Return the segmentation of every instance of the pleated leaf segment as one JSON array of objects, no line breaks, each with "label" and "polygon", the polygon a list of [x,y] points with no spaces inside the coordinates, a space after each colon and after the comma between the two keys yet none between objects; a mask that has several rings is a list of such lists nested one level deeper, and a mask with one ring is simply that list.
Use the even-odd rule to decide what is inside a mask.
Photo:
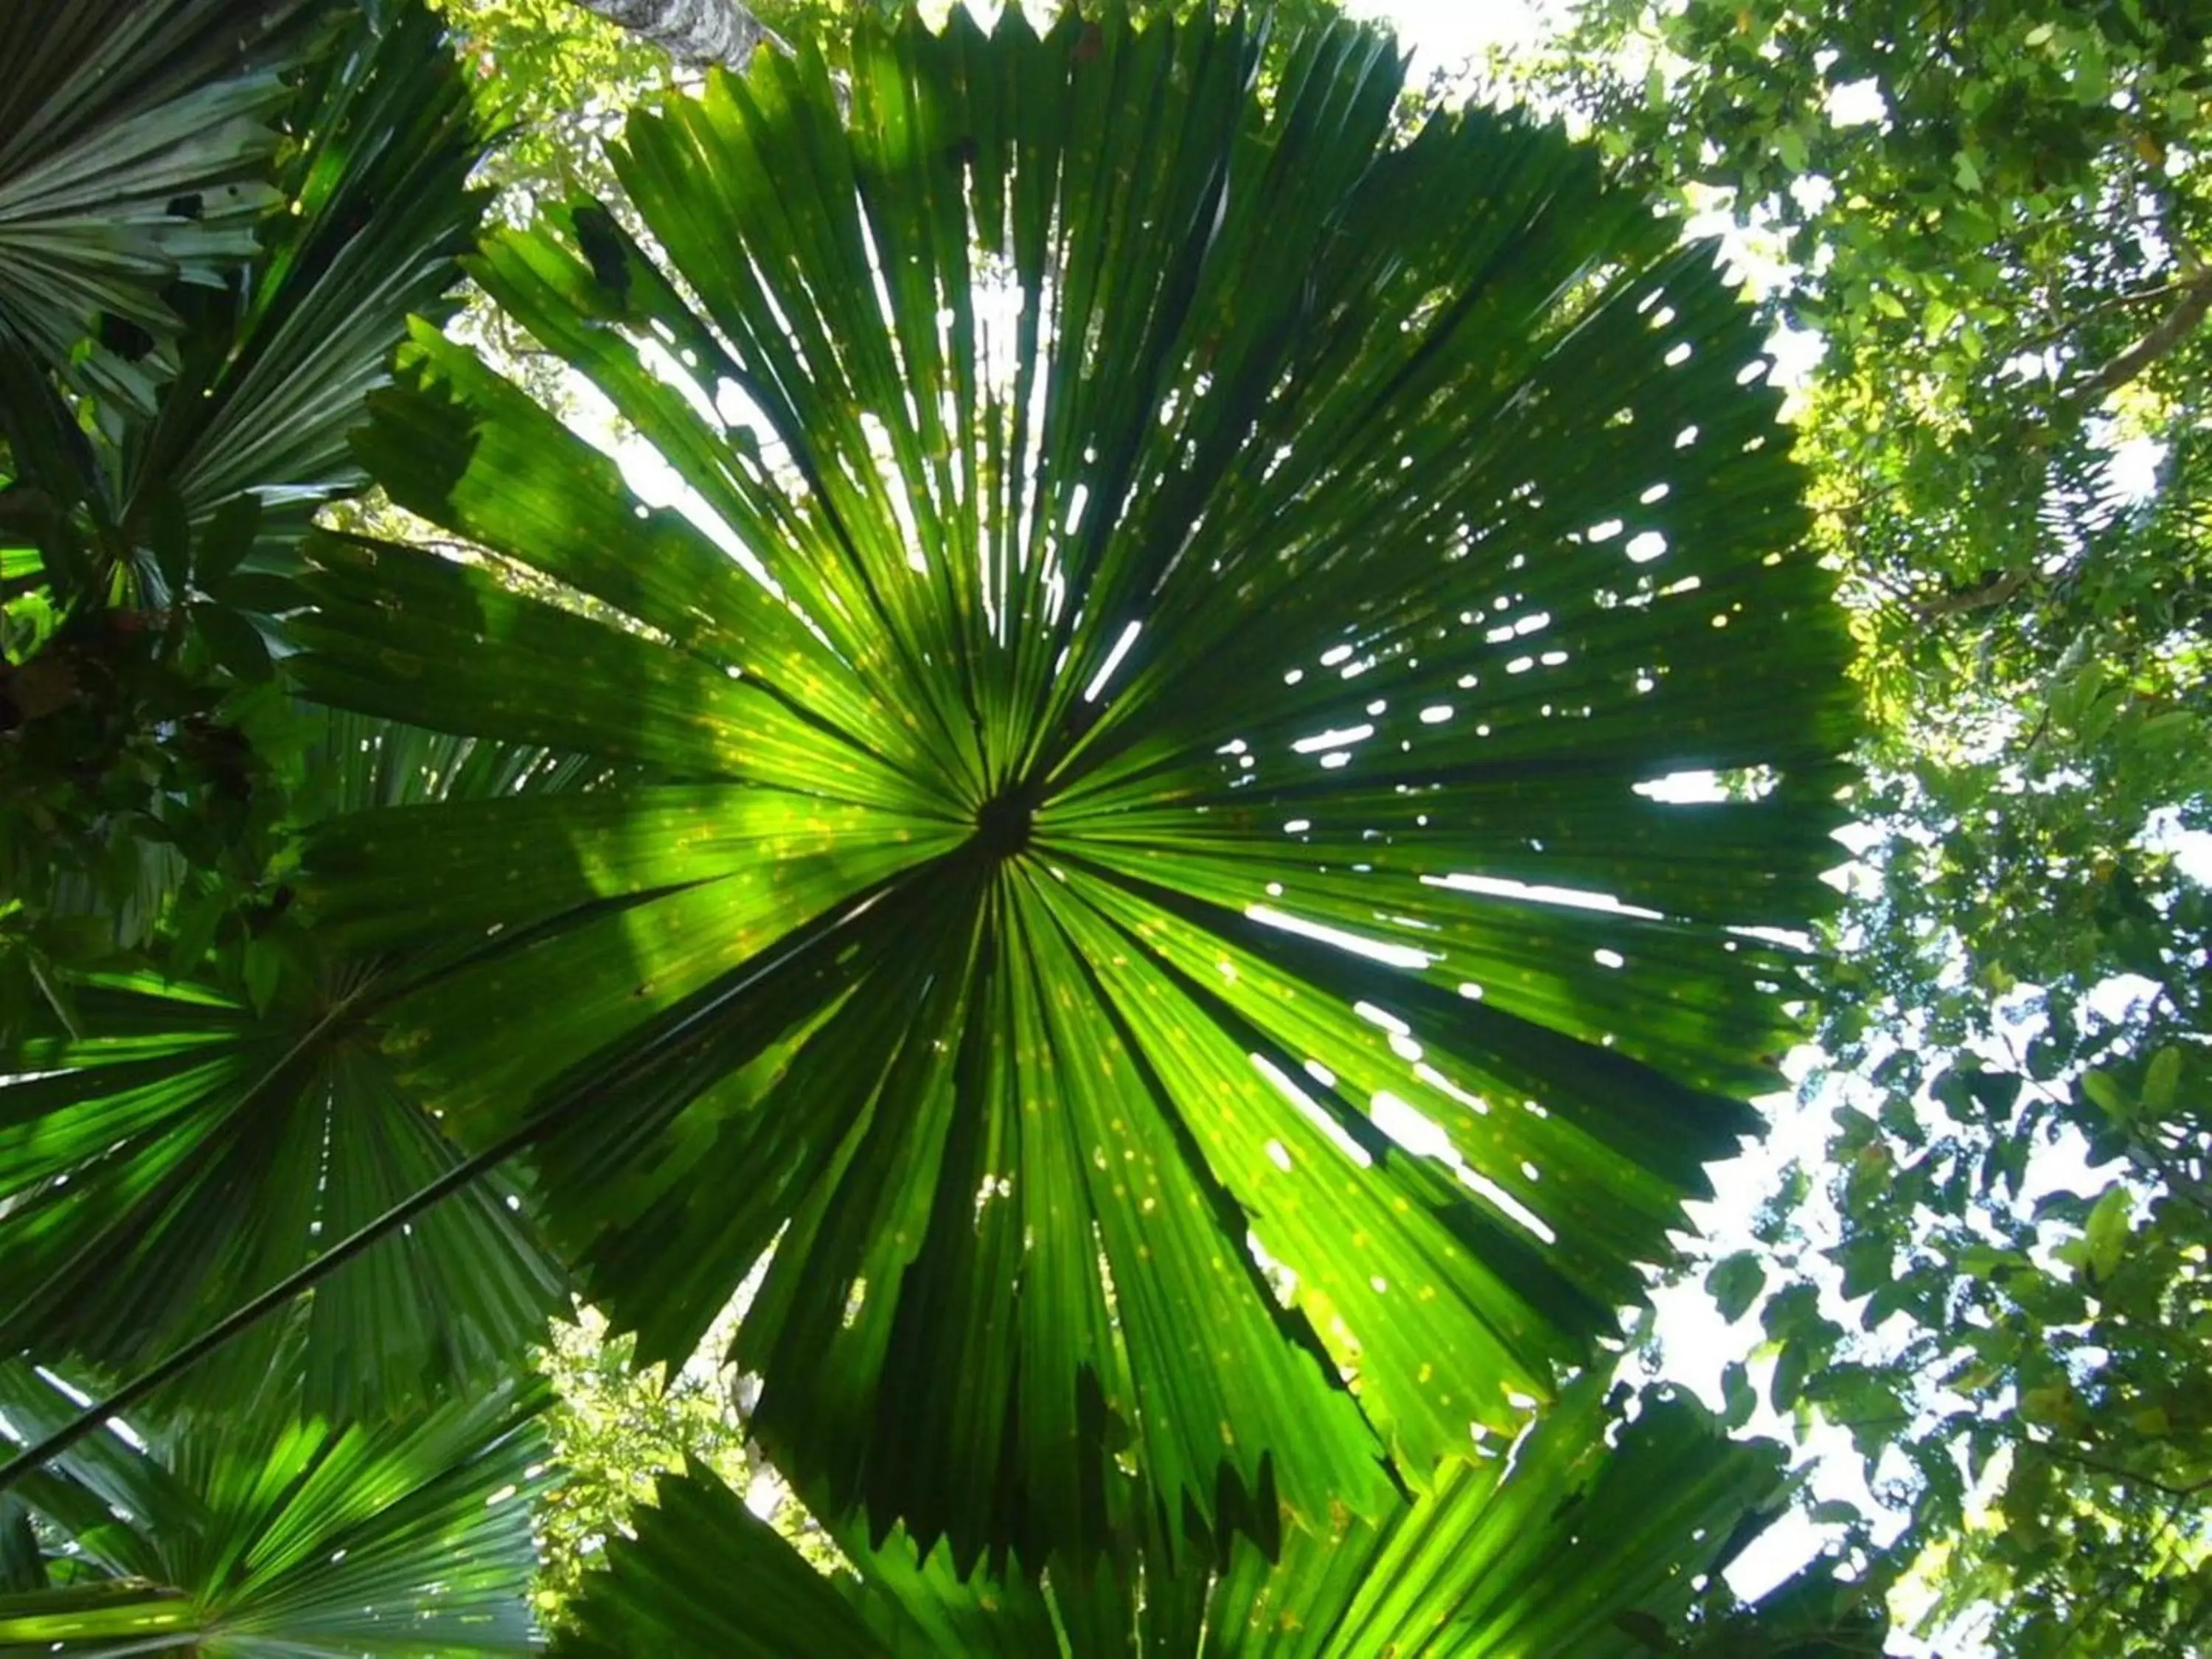
[{"label": "pleated leaf segment", "polygon": [[171,306],[173,284],[218,288],[256,252],[255,220],[276,200],[267,166],[279,143],[274,117],[288,100],[283,74],[298,60],[313,8],[299,0],[21,0],[9,9],[10,70],[0,88],[0,333],[84,390],[129,410],[149,409],[156,384],[174,372],[181,320]]},{"label": "pleated leaf segment", "polygon": [[957,1659],[1061,1654],[1071,1659],[1365,1659],[1391,1654],[1435,1659],[1632,1659],[1667,1650],[1706,1581],[1784,1509],[1783,1449],[1770,1442],[1735,1443],[1693,1401],[1647,1395],[1633,1423],[1611,1419],[1595,1382],[1582,1383],[1505,1456],[1454,1466],[1420,1501],[1374,1526],[1344,1515],[1320,1534],[1291,1534],[1276,1563],[1242,1540],[1224,1568],[1202,1559],[1133,1580],[1054,1573],[1042,1583],[957,1577],[944,1552],[921,1560],[902,1532],[872,1549],[859,1539],[839,1539],[853,1571],[823,1576],[708,1473],[663,1478],[656,1507],[638,1516],[636,1535],[610,1546],[605,1572],[590,1576],[555,1651],[568,1659],[685,1651],[772,1659]]},{"label": "pleated leaf segment", "polygon": [[[1263,96],[1243,20],[1136,28],[1114,7],[1054,22],[864,24],[850,43],[848,110],[820,56],[769,60],[633,122],[614,159],[635,219],[586,203],[486,253],[480,278],[525,326],[592,380],[656,458],[659,501],[471,354],[426,330],[361,446],[392,497],[531,575],[352,538],[322,542],[301,673],[315,695],[402,719],[599,756],[644,780],[577,797],[415,809],[333,824],[312,859],[315,901],[344,936],[383,945],[463,923],[513,945],[392,1012],[392,1038],[454,1132],[478,1143],[566,1099],[537,1159],[550,1224],[641,1358],[678,1360],[764,1261],[732,1358],[763,1379],[754,1431],[805,1488],[955,1553],[1083,1552],[1125,1530],[1135,1468],[1173,1533],[1193,1537],[1381,1511],[1542,1400],[1615,1328],[1712,1159],[1734,1151],[1786,1031],[1787,930],[1820,909],[1851,708],[1829,581],[1796,545],[1804,520],[1753,322],[1697,250],[1553,131],[1481,112],[1394,125],[1402,70],[1389,39],[1340,21],[1304,35]],[[1638,788],[1691,769],[1734,775],[1729,799],[1682,805]]]},{"label": "pleated leaf segment", "polygon": [[[284,204],[258,223],[259,255],[240,280],[179,298],[185,325],[178,381],[163,392],[155,420],[120,432],[119,493],[128,513],[164,486],[174,488],[197,521],[222,501],[251,494],[261,507],[258,539],[242,571],[258,577],[295,568],[297,542],[324,501],[358,493],[365,481],[348,443],[369,391],[386,384],[410,314],[445,319],[459,306],[457,256],[471,250],[488,192],[469,184],[492,140],[441,15],[420,0],[375,0],[339,21],[293,74],[284,122],[287,143],[273,178]],[[258,581],[222,596],[246,611],[283,611],[286,596]]]}]

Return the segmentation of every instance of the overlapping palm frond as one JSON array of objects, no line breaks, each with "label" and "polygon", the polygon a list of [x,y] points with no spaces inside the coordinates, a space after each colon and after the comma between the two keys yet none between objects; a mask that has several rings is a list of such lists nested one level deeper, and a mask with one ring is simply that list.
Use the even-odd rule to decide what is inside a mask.
[{"label": "overlapping palm frond", "polygon": [[[403,546],[323,539],[299,672],[317,696],[392,718],[598,757],[635,779],[586,794],[410,807],[330,824],[305,890],[334,934],[362,950],[402,947],[460,925],[490,938],[480,956],[389,1011],[393,1050],[456,1134],[481,1146],[540,1120],[536,1176],[550,1226],[643,1359],[684,1358],[748,1273],[763,1271],[732,1358],[763,1379],[754,1431],[825,1512],[1038,1566],[1158,1524],[1178,1545],[1387,1516],[1404,1485],[1448,1497],[1479,1431],[1510,1437],[1639,1296],[1708,1160],[1731,1152],[1790,1030],[1790,929],[1820,910],[1852,710],[1829,580],[1796,544],[1804,521],[1753,325],[1711,265],[1559,135],[1514,117],[1444,112],[1400,129],[1401,64],[1387,38],[1338,22],[1300,37],[1264,95],[1243,20],[1136,28],[1111,4],[1054,23],[861,26],[845,98],[818,55],[769,60],[633,123],[615,161],[653,252],[597,204],[490,249],[480,275],[514,317],[592,379],[681,483],[668,507],[466,352],[424,329],[361,452],[398,501],[535,572],[551,597]],[[1654,783],[1709,769],[1731,787],[1692,805]]]},{"label": "overlapping palm frond", "polygon": [[81,387],[141,410],[150,408],[155,386],[175,368],[175,284],[220,289],[253,256],[257,225],[280,198],[267,173],[279,141],[274,118],[289,98],[282,72],[297,56],[314,8],[308,0],[27,0],[9,13],[10,70],[0,88],[0,331]]},{"label": "overlapping palm frond", "polygon": [[[0,1316],[0,1351],[72,1355],[115,1373],[144,1367],[447,1172],[458,1155],[377,1043],[380,1010],[438,971],[435,959],[331,956],[311,936],[284,931],[217,950],[198,972],[93,975],[69,987],[79,1030],[49,1024],[8,1051],[0,1083],[0,1251],[11,1289]],[[301,1385],[306,1408],[343,1420],[476,1386],[511,1370],[561,1297],[566,1279],[520,1213],[512,1187],[494,1181],[466,1189],[321,1283],[306,1310]],[[477,799],[573,784],[580,769],[537,752],[411,730],[331,713],[306,769],[314,783],[303,807],[331,814],[428,799]],[[171,1398],[209,1407],[234,1399],[271,1364],[271,1344],[290,1340],[279,1326],[193,1374]]]},{"label": "overlapping palm frond", "polygon": [[[276,69],[252,75],[264,138],[238,161],[254,181],[230,228],[191,262],[145,277],[173,340],[164,384],[85,421],[32,381],[84,366],[75,333],[18,327],[4,362],[10,374],[1,432],[13,451],[10,483],[62,512],[88,514],[75,533],[151,579],[161,514],[178,507],[200,525],[226,501],[249,495],[261,506],[264,550],[298,538],[313,507],[363,482],[347,446],[367,392],[385,382],[410,316],[443,316],[459,277],[456,257],[471,247],[483,202],[467,180],[489,142],[436,16],[414,0],[366,0],[365,9],[341,14]],[[175,52],[116,94],[166,130],[205,134],[196,105],[172,84],[179,64],[251,61],[251,45],[301,5],[237,7],[209,0],[134,0],[130,5],[62,6],[51,40],[77,43],[103,89],[122,46],[79,40],[80,24],[107,23],[116,41]],[[88,204],[80,229],[94,240],[131,234],[122,209]],[[30,122],[13,148],[67,138],[74,125]],[[0,194],[0,325],[7,322],[9,222]],[[193,237],[210,237],[208,217],[184,217],[190,199],[179,196],[171,218]],[[132,596],[149,605],[172,598],[158,582]],[[32,148],[24,161],[34,172],[59,163]],[[105,157],[108,143],[96,132],[86,142]],[[47,557],[50,574],[60,576],[70,561]],[[39,295],[58,303],[55,284],[40,282]],[[93,443],[75,429],[96,425]]]},{"label": "overlapping palm frond", "polygon": [[[534,1644],[526,1594],[535,1564],[528,1498],[542,1481],[541,1391],[507,1385],[488,1389],[406,1423],[336,1427],[302,1410],[293,1377],[281,1368],[221,1419],[141,1423],[131,1440],[106,1432],[82,1443],[0,1503],[0,1651],[113,1656],[178,1650],[228,1659],[447,1656],[529,1652]],[[0,1364],[0,1430],[27,1440],[72,1415],[75,1400],[27,1364]]]},{"label": "overlapping palm frond", "polygon": [[[872,1548],[859,1535],[837,1540],[853,1571],[820,1573],[710,1473],[664,1477],[656,1506],[638,1516],[635,1537],[612,1544],[605,1571],[592,1575],[555,1651],[568,1659],[607,1659],[647,1652],[710,1652],[752,1659],[960,1659],[1062,1653],[1074,1659],[1367,1659],[1384,1654],[1435,1659],[1630,1659],[1683,1649],[1687,1615],[1714,1576],[1778,1515],[1786,1486],[1784,1449],[1770,1442],[1734,1442],[1692,1401],[1647,1395],[1633,1422],[1613,1419],[1596,1385],[1581,1383],[1507,1455],[1455,1467],[1419,1502],[1375,1525],[1340,1513],[1326,1533],[1289,1532],[1277,1562],[1241,1540],[1224,1570],[1201,1560],[1164,1570],[1054,1575],[1042,1584],[957,1577],[942,1549],[923,1562],[901,1532]],[[1855,1608],[1823,1622],[1863,1638],[1872,1626]],[[1813,1639],[1804,1620],[1786,1626]]]},{"label": "overlapping palm frond", "polygon": [[486,194],[469,183],[490,141],[438,15],[417,0],[363,0],[356,18],[300,68],[284,116],[289,145],[276,179],[287,206],[262,226],[260,253],[245,283],[194,299],[178,383],[165,392],[156,420],[123,434],[122,495],[142,505],[149,489],[174,489],[196,518],[243,494],[262,505],[260,552],[289,568],[289,550],[322,502],[356,491],[365,480],[348,447],[369,392],[386,383],[410,319],[443,319],[455,307],[459,257],[473,248]]}]

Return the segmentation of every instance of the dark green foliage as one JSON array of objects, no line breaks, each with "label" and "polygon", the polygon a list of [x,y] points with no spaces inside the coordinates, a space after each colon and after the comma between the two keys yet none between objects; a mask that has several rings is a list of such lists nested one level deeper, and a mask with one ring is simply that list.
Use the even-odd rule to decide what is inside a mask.
[{"label": "dark green foliage", "polygon": [[[269,131],[242,155],[257,167],[252,212],[225,242],[199,244],[198,264],[138,274],[173,332],[161,380],[128,398],[79,394],[84,358],[48,329],[12,331],[0,312],[0,781],[12,808],[0,824],[0,1033],[40,1006],[68,1014],[60,980],[70,967],[133,968],[171,905],[241,910],[273,901],[305,738],[268,683],[284,646],[279,617],[300,602],[285,579],[316,507],[362,484],[346,446],[366,392],[384,380],[410,314],[440,313],[482,205],[466,182],[484,144],[467,91],[433,21],[417,4],[379,4],[312,31],[291,30],[276,67],[253,78]],[[185,67],[215,76],[255,36],[238,8],[167,0],[128,9],[77,7],[47,36],[53,74],[119,75],[117,52],[152,52],[161,66],[131,84],[173,90]],[[182,188],[168,159],[101,149],[118,191]],[[171,102],[131,102],[132,127],[203,131],[198,95],[179,91]],[[22,160],[41,179],[70,163],[75,125],[60,112],[29,129],[58,148]],[[147,235],[184,235],[204,220],[161,220]],[[114,226],[95,216],[79,228],[95,241]],[[0,295],[6,282],[7,234],[0,234]],[[78,16],[111,27],[81,33]]]},{"label": "dark green foliage", "polygon": [[[0,1314],[0,1349],[78,1355],[112,1371],[140,1369],[441,1174],[455,1162],[452,1148],[377,1046],[380,1011],[437,974],[434,960],[337,956],[284,905],[258,912],[196,972],[74,975],[58,980],[80,1034],[35,1019],[8,1054],[12,1077],[0,1086],[0,1237],[15,1293]],[[304,1395],[308,1408],[343,1417],[444,1395],[510,1370],[559,1297],[563,1278],[514,1212],[508,1187],[493,1182],[463,1193],[318,1288],[305,1314]],[[301,806],[331,814],[417,799],[464,799],[565,784],[576,772],[538,756],[331,714],[305,759]],[[217,1359],[181,1386],[201,1405],[223,1399],[267,1367],[273,1334]]]}]

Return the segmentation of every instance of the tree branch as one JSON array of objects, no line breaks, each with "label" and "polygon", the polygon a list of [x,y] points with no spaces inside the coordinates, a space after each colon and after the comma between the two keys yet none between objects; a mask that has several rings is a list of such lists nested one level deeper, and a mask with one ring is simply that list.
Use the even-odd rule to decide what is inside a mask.
[{"label": "tree branch", "polygon": [[2029,1439],[2022,1435],[2021,1443],[2033,1447],[2062,1462],[2107,1475],[2128,1484],[2143,1486],[2175,1498],[2191,1498],[2212,1488],[2212,1476],[2184,1486],[2172,1483],[2083,1454],[2070,1452],[2052,1443]]},{"label": "tree branch", "polygon": [[581,8],[663,48],[680,64],[719,64],[741,71],[763,41],[788,54],[790,48],[738,0],[574,0]]},{"label": "tree branch", "polygon": [[2174,350],[2212,314],[2212,267],[2200,267],[2191,277],[2175,285],[2180,295],[2166,316],[2142,337],[2082,382],[2075,395],[2085,404],[2095,404],[2134,380]]},{"label": "tree branch", "polygon": [[2151,288],[2110,296],[2038,333],[2014,343],[2010,349],[2014,353],[2035,353],[2065,339],[2093,319],[2187,293],[2190,279],[2184,277]]},{"label": "tree branch", "polygon": [[1995,580],[1970,589],[1945,595],[1914,607],[1915,616],[1923,622],[1930,622],[2000,605],[2014,596],[2029,581],[2032,572],[2023,568],[2005,572]]}]

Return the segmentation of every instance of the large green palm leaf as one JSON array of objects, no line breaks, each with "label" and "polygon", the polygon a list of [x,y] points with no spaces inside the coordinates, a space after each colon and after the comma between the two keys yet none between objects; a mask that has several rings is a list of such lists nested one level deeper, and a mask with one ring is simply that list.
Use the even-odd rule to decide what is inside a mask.
[{"label": "large green palm leaf", "polygon": [[[611,1546],[605,1571],[589,1577],[556,1652],[578,1659],[665,1652],[708,1652],[758,1659],[953,1659],[1065,1654],[1074,1659],[1366,1659],[1389,1654],[1434,1659],[1623,1659],[1671,1650],[1706,1583],[1781,1511],[1784,1451],[1771,1442],[1732,1443],[1695,1403],[1663,1394],[1645,1395],[1632,1423],[1612,1419],[1599,1386],[1583,1383],[1505,1456],[1455,1467],[1419,1502],[1375,1525],[1340,1514],[1323,1534],[1290,1533],[1276,1562],[1242,1540],[1223,1570],[1203,1561],[1136,1576],[1060,1574],[1044,1584],[957,1577],[943,1550],[921,1561],[902,1533],[872,1548],[857,1536],[839,1539],[853,1571],[822,1574],[709,1474],[665,1478],[633,1538]],[[1855,1612],[1822,1622],[1865,1640],[1878,1648],[1878,1631]]]},{"label": "large green palm leaf", "polygon": [[[112,1371],[144,1367],[447,1172],[459,1156],[377,1044],[379,1009],[437,970],[435,960],[329,957],[295,937],[257,1003],[236,950],[220,951],[192,975],[101,975],[70,988],[78,1030],[28,1035],[1,1060],[0,1146],[0,1249],[11,1292],[0,1310],[0,1351],[76,1355]],[[514,1206],[512,1189],[495,1182],[470,1188],[323,1281],[305,1313],[303,1388],[308,1409],[343,1419],[473,1385],[507,1371],[561,1296],[564,1279]],[[339,812],[428,799],[465,799],[570,782],[576,767],[527,752],[332,714],[308,760],[320,810]],[[267,1337],[239,1350],[181,1384],[199,1404],[226,1402],[271,1362]]]},{"label": "large green palm leaf", "polygon": [[[665,267],[594,204],[489,250],[479,273],[502,305],[594,380],[682,482],[678,509],[641,502],[617,468],[465,351],[420,330],[409,384],[381,396],[362,453],[398,501],[551,580],[553,596],[404,547],[327,539],[300,672],[319,696],[404,719],[601,756],[645,781],[585,796],[378,813],[331,826],[314,858],[314,899],[343,938],[383,947],[465,922],[495,947],[392,1016],[415,1081],[471,1141],[547,1114],[538,1162],[550,1222],[642,1357],[679,1359],[765,1256],[734,1358],[764,1379],[755,1430],[824,1504],[1037,1561],[1126,1528],[1133,1465],[1176,1531],[1380,1511],[1487,1433],[1510,1433],[1636,1297],[1703,1170],[1752,1127],[1792,961],[1770,934],[1817,911],[1850,713],[1828,580],[1794,544],[1803,520],[1752,325],[1710,264],[1554,132],[1481,113],[1394,125],[1401,70],[1386,39],[1334,25],[1298,41],[1266,96],[1242,22],[1133,30],[1113,8],[1054,26],[864,27],[851,47],[849,114],[821,60],[774,61],[633,124],[615,164]],[[1688,768],[1741,774],[1729,802],[1670,805],[1638,786]]]},{"label": "large green palm leaf", "polygon": [[[20,1501],[40,1516],[61,1547],[17,1549],[15,1581],[0,1587],[0,1651],[118,1655],[179,1650],[236,1659],[304,1659],[307,1656],[441,1656],[527,1652],[533,1644],[526,1592],[535,1565],[528,1498],[541,1481],[544,1441],[533,1419],[544,1403],[540,1392],[501,1385],[403,1424],[336,1427],[302,1410],[282,1368],[219,1420],[155,1425],[140,1447],[102,1433],[24,1482]],[[17,1439],[32,1438],[73,1413],[74,1401],[23,1363],[0,1365],[0,1419]],[[21,1512],[0,1519],[27,1537]]]}]

